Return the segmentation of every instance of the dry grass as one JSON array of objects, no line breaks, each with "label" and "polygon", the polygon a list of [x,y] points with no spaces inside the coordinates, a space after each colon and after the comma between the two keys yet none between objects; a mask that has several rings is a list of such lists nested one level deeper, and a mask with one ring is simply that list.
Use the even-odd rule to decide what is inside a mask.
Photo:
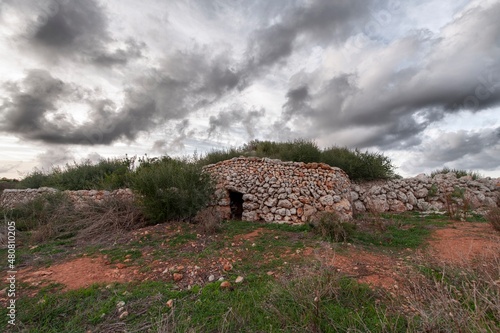
[{"label": "dry grass", "polygon": [[110,236],[117,238],[123,235],[125,232],[145,226],[146,222],[142,212],[136,206],[129,202],[113,198],[109,198],[100,203],[89,203],[88,209],[84,210],[83,215],[79,222],[81,229],[78,233],[77,240],[82,243],[100,243],[110,241]]},{"label": "dry grass", "polygon": [[145,220],[140,210],[131,203],[112,198],[105,199],[101,203],[89,202],[81,207],[75,207],[72,201],[65,194],[58,193],[40,197],[30,202],[20,205],[14,209],[5,212],[5,219],[16,220],[16,226],[20,233],[21,238],[32,244],[40,244],[51,240],[75,238],[81,243],[96,243],[109,241],[111,237],[116,238],[126,231],[145,226]]},{"label": "dry grass", "polygon": [[500,207],[494,207],[496,208],[491,208],[486,215],[486,218],[488,222],[492,225],[494,229],[500,232]]},{"label": "dry grass", "polygon": [[402,305],[413,313],[410,331],[427,332],[497,332],[500,327],[500,255],[496,258],[477,267],[458,268],[435,262],[427,258],[419,264],[421,274],[412,274],[407,278],[411,291]]},{"label": "dry grass", "polygon": [[221,231],[221,224],[222,220],[221,215],[218,210],[214,207],[210,207],[200,210],[194,218],[193,222],[197,224],[197,231],[201,234],[207,235],[211,235],[217,233]]}]

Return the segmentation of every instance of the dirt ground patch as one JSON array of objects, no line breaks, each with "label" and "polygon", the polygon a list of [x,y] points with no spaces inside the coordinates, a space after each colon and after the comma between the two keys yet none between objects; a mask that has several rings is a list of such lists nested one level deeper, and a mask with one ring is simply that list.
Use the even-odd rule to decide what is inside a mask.
[{"label": "dirt ground patch", "polygon": [[[278,252],[271,250],[264,252],[262,262],[268,262],[278,259],[309,258],[334,269],[339,272],[355,279],[359,282],[386,289],[392,293],[405,292],[408,282],[404,279],[411,274],[411,259],[423,254],[439,261],[452,264],[466,264],[489,257],[496,256],[500,253],[500,235],[488,223],[457,222],[445,228],[434,230],[428,248],[395,252],[380,250],[375,251],[371,248],[355,245],[333,245],[327,242],[319,242],[312,247],[307,247],[297,250],[285,247]],[[198,256],[208,244],[206,237],[198,237],[180,246],[179,250],[184,256],[177,256],[155,260],[149,260],[150,254],[143,253],[144,262],[139,265],[110,264],[106,257],[84,257],[65,261],[46,268],[39,269],[29,268],[20,271],[21,280],[35,286],[42,286],[52,282],[63,284],[66,290],[76,289],[89,286],[95,283],[104,283],[157,280],[175,283],[179,288],[187,288],[195,284],[203,284],[230,275],[234,275],[233,266],[249,260],[249,251],[247,241],[259,243],[259,237],[265,237],[271,230],[260,227],[248,233],[238,235],[228,239],[226,245],[207,257]],[[163,237],[182,233],[181,229],[171,226],[155,226],[135,232],[131,235],[142,236],[150,234],[155,237]],[[191,259],[185,256],[189,252],[187,247],[198,249]]]},{"label": "dirt ground patch", "polygon": [[411,265],[407,259],[425,254],[438,262],[456,265],[469,265],[475,263],[480,263],[487,259],[498,258],[500,251],[500,234],[493,229],[491,225],[486,223],[457,222],[448,227],[435,230],[427,248],[423,250],[417,250],[412,253],[388,255],[378,252],[368,251],[355,246],[350,246],[339,252],[328,246],[324,246],[320,249],[305,248],[300,255],[314,257],[334,269],[355,279],[359,282],[368,284],[375,287],[380,287],[389,291],[404,290],[408,287],[405,278],[411,273]]},{"label": "dirt ground patch", "polygon": [[238,235],[234,237],[234,240],[237,241],[243,241],[248,240],[246,241],[251,241],[258,237],[262,234],[267,231],[267,232],[270,231],[263,228],[257,228],[257,229],[249,233],[242,235]]},{"label": "dirt ground patch", "polygon": [[456,222],[450,227],[436,230],[433,234],[432,238],[429,242],[429,254],[439,261],[457,265],[468,265],[475,262],[480,262],[481,260],[490,259],[496,256],[500,253],[500,233],[496,232],[490,224],[486,223]]},{"label": "dirt ground patch", "polygon": [[376,287],[380,287],[389,290],[394,290],[399,289],[402,282],[398,277],[400,271],[406,267],[402,258],[398,258],[380,253],[369,252],[360,248],[352,246],[345,251],[339,252],[327,246],[323,246],[320,250],[315,250],[307,247],[300,255],[316,257],[322,264],[333,268],[338,272],[354,278],[359,282],[367,284]]},{"label": "dirt ground patch", "polygon": [[104,258],[100,257],[95,258],[83,257],[54,265],[40,270],[26,269],[19,272],[22,281],[35,286],[44,285],[51,282],[60,283],[65,285],[65,290],[72,290],[87,287],[95,283],[127,282],[134,280],[134,272],[130,268],[119,265],[109,265]]}]

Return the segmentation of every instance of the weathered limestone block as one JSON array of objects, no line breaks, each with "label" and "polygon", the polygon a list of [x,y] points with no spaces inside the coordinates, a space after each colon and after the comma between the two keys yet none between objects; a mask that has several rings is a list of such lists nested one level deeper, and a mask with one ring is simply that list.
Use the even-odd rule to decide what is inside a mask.
[{"label": "weathered limestone block", "polygon": [[277,205],[278,207],[285,208],[289,209],[293,207],[293,205],[289,200],[283,199],[285,200],[280,200]]},{"label": "weathered limestone block", "polygon": [[407,210],[405,204],[402,202],[398,200],[393,200],[391,204],[390,205],[390,209],[388,210],[399,213],[404,212]]},{"label": "weathered limestone block", "polygon": [[360,212],[365,212],[366,210],[366,209],[365,205],[360,201],[358,200],[354,202],[354,207],[355,211]]}]

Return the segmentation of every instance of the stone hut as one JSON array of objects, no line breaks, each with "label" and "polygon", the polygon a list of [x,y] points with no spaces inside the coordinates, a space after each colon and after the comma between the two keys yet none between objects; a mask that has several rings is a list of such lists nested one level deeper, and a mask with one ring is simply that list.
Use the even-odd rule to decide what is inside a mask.
[{"label": "stone hut", "polygon": [[262,220],[268,222],[289,223],[300,224],[305,222],[312,216],[320,211],[336,212],[345,220],[352,219],[352,211],[350,198],[351,192],[351,183],[346,173],[341,169],[320,163],[285,162],[268,158],[240,157],[205,166],[204,171],[209,173],[216,181],[216,191],[212,205],[218,208],[223,218],[253,221]]}]

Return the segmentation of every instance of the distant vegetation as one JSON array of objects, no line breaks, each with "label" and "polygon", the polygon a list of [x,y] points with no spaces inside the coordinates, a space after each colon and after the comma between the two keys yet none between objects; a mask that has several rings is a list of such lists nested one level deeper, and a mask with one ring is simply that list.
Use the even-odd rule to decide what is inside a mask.
[{"label": "distant vegetation", "polygon": [[52,187],[62,190],[88,190],[92,189],[109,190],[126,187],[131,187],[133,183],[135,188],[141,187],[138,182],[145,176],[145,167],[156,167],[163,168],[166,163],[182,165],[179,169],[195,169],[201,172],[201,167],[235,157],[244,156],[266,157],[285,161],[306,162],[321,162],[343,169],[352,180],[364,180],[387,179],[395,177],[394,167],[389,158],[380,153],[362,152],[358,149],[352,150],[341,147],[332,147],[322,150],[312,141],[302,140],[296,140],[292,142],[283,142],[261,141],[254,140],[238,148],[212,151],[201,157],[185,158],[171,158],[167,156],[159,158],[143,158],[138,160],[134,157],[103,159],[96,163],[87,160],[79,163],[67,164],[63,167],[56,167],[47,172],[36,169],[29,174],[16,184],[9,182],[9,187],[26,188]]},{"label": "distant vegetation", "polygon": [[387,179],[395,177],[394,166],[389,158],[380,153],[362,152],[357,149],[352,150],[344,147],[337,147],[335,146],[322,150],[312,141],[304,140],[296,140],[292,142],[282,142],[260,141],[255,140],[239,148],[233,148],[226,150],[212,151],[198,161],[204,165],[216,163],[220,161],[240,156],[248,156],[265,157],[287,161],[303,162],[307,163],[314,162],[322,162],[343,169],[349,176],[353,180],[366,180]]},{"label": "distant vegetation", "polygon": [[79,190],[102,189],[109,190],[126,187],[128,186],[135,159],[126,157],[122,159],[103,159],[95,164],[88,160],[78,163],[68,164],[64,167],[55,167],[49,172],[44,172],[39,170],[35,170],[29,174],[19,182],[18,187],[23,188],[53,187],[62,190]]},{"label": "distant vegetation", "polygon": [[18,186],[19,180],[15,179],[11,179],[3,177],[1,178],[0,179],[0,193],[5,189],[15,188]]},{"label": "distant vegetation", "polygon": [[444,174],[453,173],[455,174],[457,178],[462,178],[460,177],[468,176],[472,177],[473,180],[476,180],[482,178],[482,175],[477,172],[473,171],[469,171],[457,169],[451,169],[447,167],[444,167],[444,168],[437,170],[432,171],[431,173],[431,177],[433,177],[439,174]]}]

